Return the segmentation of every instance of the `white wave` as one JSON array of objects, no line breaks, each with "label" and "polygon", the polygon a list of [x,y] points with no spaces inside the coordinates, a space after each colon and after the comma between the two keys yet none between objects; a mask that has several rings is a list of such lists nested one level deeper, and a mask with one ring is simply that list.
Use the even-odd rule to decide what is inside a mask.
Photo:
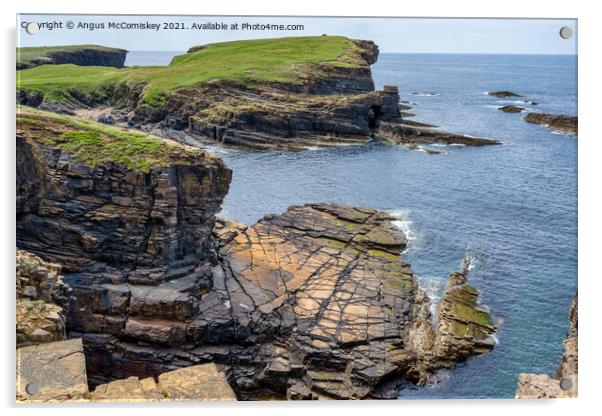
[{"label": "white wave", "polygon": [[412,95],[417,96],[426,97],[435,96],[439,95],[439,93],[433,92],[413,92]]},{"label": "white wave", "polygon": [[392,224],[399,229],[404,233],[408,241],[416,240],[417,236],[411,227],[413,223],[410,219],[411,210],[407,209],[388,210],[387,212],[397,219],[393,221],[392,220]]},{"label": "white wave", "polygon": [[477,258],[473,256],[471,259],[470,263],[468,267],[468,271],[472,271],[473,270],[477,267],[478,263],[478,262]]},{"label": "white wave", "polygon": [[457,143],[453,143],[449,144],[449,146],[465,147],[465,144]]},{"label": "white wave", "polygon": [[443,283],[441,280],[434,277],[430,277],[416,276],[416,278],[419,288],[424,291],[431,301],[430,310],[432,323],[435,324],[436,322],[436,309],[441,297],[443,287]]}]

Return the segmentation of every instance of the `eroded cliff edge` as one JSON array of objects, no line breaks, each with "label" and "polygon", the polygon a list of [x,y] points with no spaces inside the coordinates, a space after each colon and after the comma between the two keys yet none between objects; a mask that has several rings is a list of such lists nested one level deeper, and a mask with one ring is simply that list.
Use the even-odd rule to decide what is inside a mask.
[{"label": "eroded cliff edge", "polygon": [[[36,68],[21,72],[17,88],[17,103],[53,111],[84,114],[110,124],[118,124],[188,141],[207,140],[233,145],[260,148],[303,149],[314,146],[333,146],[364,143],[376,138],[399,144],[419,144],[430,143],[476,145],[500,144],[495,140],[483,139],[440,131],[432,126],[403,119],[396,85],[375,90],[370,67],[378,58],[378,47],[371,41],[353,40],[338,36],[322,36],[229,42],[191,48],[187,54],[175,57],[169,67],[129,68],[118,70],[83,71],[75,67],[60,68],[61,76],[57,76],[55,68]],[[74,83],[65,82],[66,75],[73,77]]]},{"label": "eroded cliff edge", "polygon": [[214,218],[227,191],[231,173],[220,160],[197,149],[71,117],[21,109],[17,132],[17,244],[46,260],[62,264],[62,280],[71,288],[66,324],[68,337],[82,339],[86,357],[87,380],[92,388],[112,380],[135,376],[143,379],[181,368],[213,361],[225,374],[239,399],[284,398],[294,399],[392,397],[396,394],[383,386],[394,378],[421,384],[431,381],[437,371],[494,347],[494,327],[489,312],[477,304],[478,291],[467,284],[467,267],[453,273],[435,316],[431,316],[431,300],[419,287],[410,266],[399,255],[406,246],[405,235],[393,225],[394,216],[372,209],[329,204],[296,205],[279,215],[268,215],[251,227]]}]

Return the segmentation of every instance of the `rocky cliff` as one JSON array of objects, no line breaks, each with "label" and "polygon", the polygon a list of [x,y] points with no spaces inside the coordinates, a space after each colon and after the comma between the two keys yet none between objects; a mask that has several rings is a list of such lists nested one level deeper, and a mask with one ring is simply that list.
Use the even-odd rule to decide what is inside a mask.
[{"label": "rocky cliff", "polygon": [[[82,338],[86,359],[87,382],[92,388],[118,379],[158,377],[167,372],[213,361],[223,369],[238,398],[341,399],[394,397],[396,391],[387,387],[392,379],[423,384],[432,380],[436,371],[493,348],[491,335],[495,330],[488,311],[477,304],[478,291],[467,284],[467,269],[453,274],[433,324],[430,298],[420,289],[409,264],[399,257],[407,242],[403,232],[394,226],[392,215],[371,209],[329,204],[294,205],[281,215],[267,215],[253,227],[214,219],[228,188],[231,173],[220,160],[192,148],[91,122],[21,108],[17,132],[17,244],[48,261],[61,263],[63,279],[71,290],[66,323],[69,338]],[[99,387],[98,398],[115,399],[115,395]],[[144,391],[136,380],[117,385]]]},{"label": "rocky cliff", "polygon": [[516,398],[526,399],[545,398],[566,398],[577,397],[578,393],[578,298],[576,294],[569,310],[569,326],[566,338],[564,342],[564,350],[560,365],[556,373],[553,378],[546,374],[533,374],[523,373],[519,375],[518,385],[516,392]]},{"label": "rocky cliff", "polygon": [[78,45],[76,46],[36,47],[31,47],[17,48],[17,60],[16,69],[21,70],[42,65],[55,64],[72,64],[80,66],[103,66],[119,68],[123,68],[128,50],[92,45]]},{"label": "rocky cliff", "polygon": [[[379,91],[375,90],[370,67],[378,59],[378,48],[372,41],[326,37],[244,41],[244,49],[254,51],[250,56],[242,55],[236,42],[192,48],[184,55],[175,58],[169,66],[151,72],[141,68],[133,68],[113,74],[99,73],[101,79],[110,75],[111,81],[96,85],[93,81],[81,81],[91,83],[84,92],[76,87],[52,82],[54,74],[22,73],[17,93],[17,103],[54,111],[93,115],[101,121],[149,131],[159,132],[167,137],[179,137],[179,131],[200,140],[216,141],[226,144],[259,148],[303,149],[314,146],[331,146],[362,143],[378,138],[397,144],[433,143],[475,145],[500,144],[496,141],[445,132],[429,126],[404,120],[400,108],[397,86],[389,86]],[[312,58],[311,49],[305,57],[303,47],[317,50],[325,45],[329,46],[319,60]],[[288,61],[274,61],[272,49],[280,49]],[[43,76],[44,92],[36,80],[38,76]],[[185,81],[201,75],[199,82]],[[75,71],[72,76],[81,79],[81,74]],[[89,112],[90,108],[105,110]]]},{"label": "rocky cliff", "polygon": [[221,208],[221,202],[228,189],[231,172],[220,160],[201,151],[150,137],[132,136],[118,129],[106,130],[102,125],[82,124],[73,119],[23,109],[18,117],[17,140],[17,231],[19,247],[38,253],[44,253],[44,259],[62,264],[65,271],[81,272],[84,281],[87,268],[104,268],[106,281],[125,279],[113,267],[136,269],[138,278],[159,279],[171,272],[165,267],[172,263],[178,268],[201,260],[211,244],[211,232],[215,215]]},{"label": "rocky cliff", "polygon": [[578,128],[578,118],[575,116],[571,116],[555,114],[539,113],[530,112],[523,118],[527,123],[538,124],[546,126],[553,130],[558,132],[572,134],[576,136]]}]

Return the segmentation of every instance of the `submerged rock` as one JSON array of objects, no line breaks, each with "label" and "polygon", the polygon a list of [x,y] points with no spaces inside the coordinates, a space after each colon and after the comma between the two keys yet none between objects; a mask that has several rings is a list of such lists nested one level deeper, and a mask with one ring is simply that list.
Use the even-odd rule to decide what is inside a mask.
[{"label": "submerged rock", "polygon": [[546,398],[558,398],[577,397],[578,391],[578,298],[576,294],[569,310],[569,327],[566,338],[564,341],[564,350],[560,365],[554,377],[553,378],[546,374],[534,374],[520,373],[515,397],[523,399]]},{"label": "submerged rock", "polygon": [[510,113],[519,113],[525,110],[525,108],[517,106],[511,105],[508,105],[500,107],[499,106],[498,110],[503,112]]},{"label": "submerged rock", "polygon": [[578,128],[578,117],[574,116],[540,113],[536,113],[530,112],[524,118],[524,120],[529,123],[544,125],[555,131],[576,135]]},{"label": "submerged rock", "polygon": [[494,91],[492,92],[488,92],[487,94],[491,96],[494,96],[500,98],[519,97],[524,97],[521,95],[513,92],[507,91]]}]

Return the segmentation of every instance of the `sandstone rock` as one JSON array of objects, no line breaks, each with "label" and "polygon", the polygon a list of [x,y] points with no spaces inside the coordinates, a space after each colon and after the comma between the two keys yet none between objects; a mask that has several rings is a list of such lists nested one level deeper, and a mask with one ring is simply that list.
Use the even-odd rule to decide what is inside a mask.
[{"label": "sandstone rock", "polygon": [[45,262],[40,258],[23,250],[17,249],[16,256],[16,331],[17,347],[24,346],[46,342],[57,341],[65,337],[66,316],[72,291],[64,284],[60,265]]},{"label": "sandstone rock", "polygon": [[572,398],[577,397],[578,393],[578,298],[576,294],[569,310],[569,327],[566,338],[564,342],[564,351],[560,365],[553,379],[548,374],[534,374],[520,373],[515,397],[522,399],[547,398]]},{"label": "sandstone rock", "polygon": [[[84,355],[81,340],[73,338],[73,340],[54,342],[39,345],[17,348],[17,402],[48,402],[83,401],[87,398],[88,390]],[[38,391],[34,393],[31,389],[34,384],[38,386]]]},{"label": "sandstone rock", "polygon": [[17,349],[17,402],[22,403],[59,402],[129,402],[156,401],[198,401],[237,400],[235,395],[222,372],[213,364],[198,365],[160,374],[156,383],[152,377],[141,380],[135,377],[115,381],[99,386],[92,392],[88,391],[84,354],[81,339],[74,339],[66,341],[62,341],[27,347]]},{"label": "sandstone rock", "polygon": [[[186,261],[194,263],[206,252],[205,247],[209,244],[215,216],[228,189],[231,173],[220,160],[197,149],[183,148],[179,159],[164,167],[153,167],[149,173],[133,170],[119,163],[109,162],[93,166],[80,162],[71,154],[42,139],[47,135],[59,136],[73,127],[69,123],[51,119],[42,128],[35,124],[21,123],[17,136],[17,240],[19,247],[43,255],[45,259],[62,264],[66,271],[80,271],[113,265],[146,268],[165,267],[171,263]],[[167,270],[158,279],[169,279],[171,272]]]},{"label": "sandstone rock", "polygon": [[574,116],[540,113],[534,113],[530,112],[524,118],[524,120],[529,123],[544,125],[555,131],[577,135],[578,125],[578,117]]},{"label": "sandstone rock", "polygon": [[140,379],[133,377],[122,380],[117,380],[97,387],[90,395],[91,402],[133,402],[156,401],[214,401],[237,400],[223,373],[219,372],[214,364],[202,364],[160,374],[157,382],[152,378]]},{"label": "sandstone rock", "polygon": [[451,365],[455,362],[462,361],[473,355],[483,353],[492,349],[496,342],[493,334],[497,331],[493,322],[488,308],[477,303],[479,291],[467,283],[468,273],[468,263],[464,263],[461,272],[455,272],[450,275],[447,288],[441,300],[437,306],[437,335],[435,343],[436,354],[439,360],[447,360]]},{"label": "sandstone rock", "polygon": [[[383,397],[373,393],[394,378],[420,384],[429,381],[436,370],[490,349],[493,324],[483,322],[483,313],[476,303],[477,291],[466,284],[466,271],[454,274],[437,316],[440,328],[433,328],[428,297],[419,287],[410,265],[399,256],[408,241],[389,213],[367,208],[322,203],[291,207],[281,215],[269,214],[252,227],[215,219],[230,178],[230,171],[217,159],[196,150],[186,153],[185,160],[143,172],[112,161],[94,166],[77,161],[72,154],[41,140],[42,134],[57,134],[65,127],[55,122],[43,127],[30,126],[19,130],[17,141],[19,152],[17,175],[17,242],[48,260],[62,262],[64,279],[73,291],[67,324],[70,337],[82,338],[86,359],[87,378],[91,387],[119,380],[117,384],[98,390],[99,400],[129,389],[136,399],[156,400],[151,376],[175,399],[188,397],[163,375],[209,361],[219,364],[239,398],[344,399]],[[44,316],[54,323],[57,317],[51,311]],[[47,337],[39,330],[35,336]]]},{"label": "sandstone rock", "polygon": [[[131,307],[125,313],[105,307],[102,319],[126,319],[125,332],[119,330],[108,336],[91,333],[82,334],[88,355],[93,358],[87,362],[92,385],[133,375],[142,378],[210,360],[222,364],[241,399],[275,398],[306,399],[335,398],[344,399],[370,397],[373,391],[391,377],[401,377],[420,384],[429,380],[435,370],[491,348],[480,336],[481,327],[469,320],[470,334],[455,334],[450,331],[436,332],[431,323],[430,301],[418,285],[409,265],[398,256],[406,244],[405,235],[391,224],[394,219],[389,214],[371,209],[329,204],[310,204],[290,207],[283,215],[268,215],[251,227],[219,220],[214,233],[222,238],[218,265],[212,268],[212,288],[200,300],[188,318],[176,321],[172,310],[153,307],[148,311],[154,318],[133,316]],[[459,319],[447,308],[440,321]],[[177,305],[178,296],[164,298]],[[144,286],[146,293],[162,290]],[[140,288],[131,284],[129,290],[132,294]],[[464,287],[453,282],[452,287]],[[100,328],[96,332],[109,332]]]}]

